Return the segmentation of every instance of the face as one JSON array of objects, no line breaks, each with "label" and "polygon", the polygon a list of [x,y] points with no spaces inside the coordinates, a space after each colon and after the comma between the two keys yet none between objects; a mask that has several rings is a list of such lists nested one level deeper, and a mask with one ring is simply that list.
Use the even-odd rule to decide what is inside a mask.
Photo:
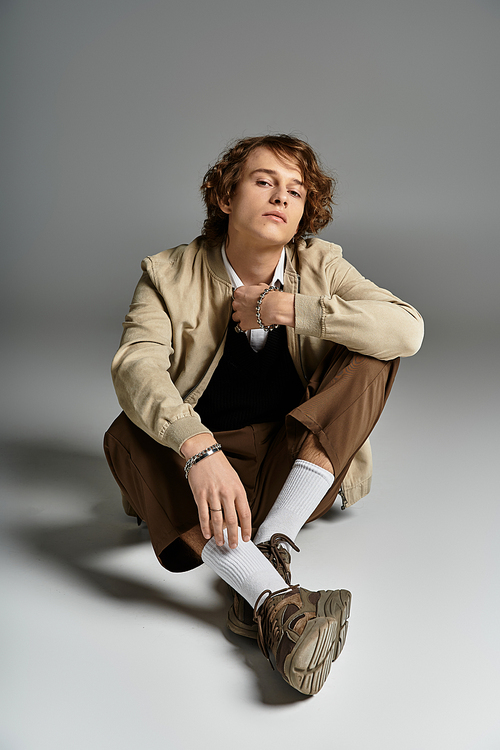
[{"label": "face", "polygon": [[229,217],[228,234],[230,242],[243,242],[248,246],[263,245],[283,248],[295,235],[304,210],[307,192],[302,182],[302,174],[295,162],[279,160],[268,148],[260,147],[250,153],[242,169],[242,173],[234,195],[220,207]]}]

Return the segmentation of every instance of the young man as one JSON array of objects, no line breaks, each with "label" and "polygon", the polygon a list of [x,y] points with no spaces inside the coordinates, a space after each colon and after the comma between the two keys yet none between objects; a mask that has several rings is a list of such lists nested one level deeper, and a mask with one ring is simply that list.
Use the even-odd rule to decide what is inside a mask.
[{"label": "young man", "polygon": [[324,172],[309,145],[293,137],[279,135],[243,139],[227,150],[205,176],[202,190],[208,213],[201,238],[146,259],[111,370],[122,412],[105,436],[105,453],[122,492],[125,511],[146,522],[159,562],[171,571],[189,570],[204,561],[233,589],[234,597],[227,624],[235,633],[258,639],[260,647],[290,685],[308,695],[321,688],[345,642],[351,595],[347,590],[311,591],[291,583],[290,554],[301,526],[327,512],[339,493],[346,508],[370,491],[371,455],[368,438],[387,400],[401,356],[410,356],[419,349],[423,334],[422,318],[414,308],[361,276],[345,259],[339,247],[313,236],[331,221],[334,180]]}]

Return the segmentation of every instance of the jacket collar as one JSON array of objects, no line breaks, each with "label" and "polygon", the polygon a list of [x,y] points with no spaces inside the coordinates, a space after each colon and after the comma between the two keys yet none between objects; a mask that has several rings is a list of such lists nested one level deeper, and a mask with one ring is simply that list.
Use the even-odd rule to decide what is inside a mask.
[{"label": "jacket collar", "polygon": [[[212,275],[227,286],[232,290],[232,284],[227,271],[224,265],[221,252],[221,243],[210,245],[204,241],[199,237],[195,242],[199,243],[205,255],[208,267]],[[285,272],[285,286],[287,276],[297,279],[297,275],[296,268],[298,256],[297,250],[292,246],[285,246],[286,257]]]},{"label": "jacket collar", "polygon": [[196,242],[200,244],[206,259],[207,265],[211,274],[219,281],[228,286],[232,294],[232,284],[222,259],[221,250],[221,244],[210,245],[201,238],[197,238]]}]

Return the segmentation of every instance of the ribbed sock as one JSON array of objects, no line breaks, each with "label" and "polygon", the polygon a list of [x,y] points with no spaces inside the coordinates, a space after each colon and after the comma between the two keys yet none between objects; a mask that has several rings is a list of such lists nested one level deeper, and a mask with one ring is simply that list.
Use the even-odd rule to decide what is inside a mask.
[{"label": "ribbed sock", "polygon": [[299,459],[294,462],[290,473],[272,508],[258,530],[254,540],[255,545],[270,539],[273,534],[278,533],[286,534],[293,542],[302,527],[319,504],[334,482],[334,476],[330,472],[312,463]]},{"label": "ribbed sock", "polygon": [[240,528],[238,531],[238,547],[232,550],[228,545],[227,530],[224,531],[225,545],[218,547],[212,537],[203,548],[201,556],[203,561],[221,578],[246,599],[253,608],[258,598],[263,591],[268,589],[272,592],[285,588],[286,584],[269,560],[258,549],[252,541],[246,542],[242,541]]}]

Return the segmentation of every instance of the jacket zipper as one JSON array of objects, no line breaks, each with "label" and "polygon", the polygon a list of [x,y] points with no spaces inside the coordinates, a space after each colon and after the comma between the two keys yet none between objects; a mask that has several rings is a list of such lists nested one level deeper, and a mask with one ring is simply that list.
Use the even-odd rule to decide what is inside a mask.
[{"label": "jacket zipper", "polygon": [[[341,510],[347,510],[347,502],[342,483],[338,493],[342,499]],[[303,377],[307,381],[304,371],[302,359],[301,349],[299,341],[299,336],[297,336],[297,343],[298,347],[299,361]],[[300,294],[300,286],[301,278],[299,274],[297,274],[297,293]]]},{"label": "jacket zipper", "polygon": [[[307,384],[308,380],[305,374],[303,366],[302,356],[300,342],[300,337],[301,336],[297,335],[297,339],[298,357],[303,379]],[[301,278],[299,274],[297,274],[297,294],[300,294],[300,288]]]},{"label": "jacket zipper", "polygon": [[[304,370],[303,365],[301,349],[299,340],[299,336],[297,334],[297,341],[299,361],[303,378],[307,381]],[[347,510],[347,502],[342,483],[338,493],[342,499],[341,510]],[[300,294],[300,286],[301,278],[299,274],[297,274],[297,293]]]},{"label": "jacket zipper", "polygon": [[340,487],[338,493],[342,499],[341,510],[345,510],[347,508],[346,501],[346,497],[344,491],[342,483]]}]

